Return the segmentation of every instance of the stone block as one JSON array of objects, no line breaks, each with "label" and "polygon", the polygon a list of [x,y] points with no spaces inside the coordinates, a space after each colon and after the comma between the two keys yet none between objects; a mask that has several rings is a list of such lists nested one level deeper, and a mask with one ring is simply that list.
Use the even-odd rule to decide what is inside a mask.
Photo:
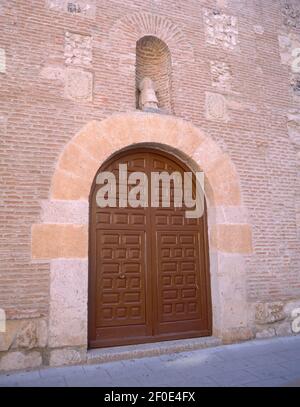
[{"label": "stone block", "polygon": [[91,66],[92,60],[92,37],[88,35],[83,35],[76,33],[68,32],[68,30],[65,34],[65,51],[64,49],[65,63],[67,64],[74,65]]},{"label": "stone block", "polygon": [[15,352],[10,352],[1,357],[0,362],[0,371],[6,371],[19,370],[31,368],[35,368],[41,366],[42,362],[42,358],[40,352],[34,351],[35,352],[25,353],[17,351]]},{"label": "stone block", "polygon": [[4,137],[6,135],[7,129],[7,117],[2,115],[0,115],[0,137]]},{"label": "stone block", "polygon": [[60,224],[37,224],[32,226],[32,258],[37,259],[73,258],[86,258],[88,251],[88,234],[86,225]]},{"label": "stone block", "polygon": [[[206,178],[208,181],[209,185],[213,187],[212,195],[211,199],[213,200],[215,206],[235,206],[240,205],[241,201],[239,180],[237,175],[236,170],[232,162],[227,155],[223,155],[219,160],[214,163],[210,170],[206,171]],[[217,189],[213,186],[218,185]]]},{"label": "stone block", "polygon": [[96,0],[46,0],[46,7],[50,10],[56,12],[62,12],[70,14],[75,16],[82,17],[91,18],[95,18],[96,14]]},{"label": "stone block", "polygon": [[89,179],[93,179],[99,167],[99,162],[93,159],[93,157],[88,154],[86,150],[81,149],[77,144],[73,143],[69,143],[66,147],[63,155],[60,159],[59,164],[59,168],[72,174],[79,177],[82,176]]},{"label": "stone block", "polygon": [[257,324],[271,324],[275,322],[284,320],[287,316],[285,311],[284,310],[284,303],[282,302],[273,302],[269,303],[260,303],[256,304],[255,316],[255,320]]},{"label": "stone block", "polygon": [[206,118],[209,120],[213,120],[226,122],[229,121],[229,118],[227,106],[226,99],[223,95],[215,93],[207,92],[206,93],[206,99],[205,103],[206,109]]},{"label": "stone block", "polygon": [[292,334],[292,326],[291,322],[287,321],[283,321],[285,322],[280,323],[275,327],[275,331],[277,336],[287,336]]},{"label": "stone block", "polygon": [[289,137],[291,141],[297,149],[300,149],[300,111],[293,111],[288,114],[288,131]]},{"label": "stone block", "polygon": [[222,252],[232,253],[249,254],[252,252],[252,231],[250,225],[246,224],[219,224],[212,227],[211,233],[211,237],[210,241],[212,247]]},{"label": "stone block", "polygon": [[49,336],[49,347],[76,346],[82,345],[86,347],[87,341],[87,298],[88,264],[87,260],[60,260],[51,261],[50,278],[51,285],[50,294]]},{"label": "stone block", "polygon": [[4,49],[0,48],[0,73],[5,73],[6,71],[6,54]]},{"label": "stone block", "polygon": [[6,331],[6,313],[4,309],[0,308],[0,341],[1,339],[1,334],[4,334]]},{"label": "stone block", "polygon": [[228,64],[223,62],[213,61],[211,61],[210,64],[211,68],[212,84],[213,86],[223,90],[229,90],[231,89],[231,85],[232,77],[230,68]]},{"label": "stone block", "polygon": [[193,152],[192,157],[198,164],[202,170],[206,172],[213,168],[217,162],[221,160],[224,156],[224,154],[218,145],[210,138],[206,138],[197,149]]},{"label": "stone block", "polygon": [[276,336],[276,332],[274,328],[268,328],[261,330],[256,333],[256,337],[257,339],[261,339],[270,338]]},{"label": "stone block", "polygon": [[46,66],[42,68],[40,72],[40,76],[45,79],[58,81],[60,82],[64,82],[65,78],[65,68],[64,68],[60,66],[50,65],[52,66]]},{"label": "stone block", "polygon": [[80,349],[55,349],[50,352],[49,365],[53,366],[74,365],[86,362],[87,357],[86,352],[86,350]]},{"label": "stone block", "polygon": [[70,68],[66,70],[65,91],[65,96],[70,99],[77,102],[91,102],[93,99],[93,74],[92,72],[76,69]]},{"label": "stone block", "polygon": [[265,31],[263,26],[259,25],[254,25],[253,28],[254,32],[259,35],[260,35],[264,34]]},{"label": "stone block", "polygon": [[7,351],[11,349],[25,349],[42,348],[47,345],[48,333],[48,329],[46,320],[42,319],[26,319],[22,320],[8,320],[6,326],[6,333],[0,333],[0,351]]},{"label": "stone block", "polygon": [[84,176],[76,176],[58,168],[55,172],[52,182],[51,193],[51,198],[58,200],[83,200],[87,201],[90,193],[91,185],[91,180],[86,179]]},{"label": "stone block", "polygon": [[298,0],[290,0],[287,2],[286,0],[282,0],[281,3],[281,11],[283,19],[283,24],[290,29],[295,29],[300,28],[300,6]]},{"label": "stone block", "polygon": [[221,13],[219,10],[210,10],[206,9],[204,12],[204,20],[206,36],[206,40],[209,44],[221,46],[222,48],[231,50],[235,49],[238,44],[238,22],[236,17]]},{"label": "stone block", "polygon": [[300,300],[293,300],[295,301],[290,301],[286,303],[284,307],[284,311],[289,319],[293,318],[292,317],[292,312],[295,310],[300,309]]},{"label": "stone block", "polygon": [[80,200],[76,201],[50,200],[43,200],[41,203],[42,208],[42,212],[41,217],[43,223],[80,224],[88,224],[89,205],[87,201]]},{"label": "stone block", "polygon": [[224,344],[237,342],[242,341],[246,341],[254,338],[254,334],[251,328],[247,327],[241,327],[239,328],[233,328],[225,330],[222,333],[222,339]]},{"label": "stone block", "polygon": [[23,348],[28,349],[32,349],[38,347],[45,347],[47,340],[47,326],[45,321],[37,321],[33,320],[28,322],[24,321],[21,325],[19,330],[16,334],[14,341],[12,345],[12,349],[19,349]]},{"label": "stone block", "polygon": [[0,333],[0,352],[7,351],[9,350],[13,342],[17,332],[20,327],[21,321],[15,320],[7,320],[6,323],[6,331]]}]

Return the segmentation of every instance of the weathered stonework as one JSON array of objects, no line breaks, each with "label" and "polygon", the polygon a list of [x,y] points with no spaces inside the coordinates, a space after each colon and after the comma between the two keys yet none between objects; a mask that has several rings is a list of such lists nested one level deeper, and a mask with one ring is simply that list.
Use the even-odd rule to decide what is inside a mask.
[{"label": "weathered stonework", "polygon": [[87,260],[60,260],[52,261],[50,275],[51,282],[50,295],[49,337],[49,347],[53,348],[57,348],[65,346],[75,346],[86,345],[87,341],[87,275],[86,271],[88,266]]},{"label": "weathered stonework", "polygon": [[68,65],[74,65],[91,66],[92,60],[92,36],[77,34],[79,33],[65,32],[65,50],[64,48],[65,63]]},{"label": "weathered stonework", "polygon": [[297,150],[300,150],[300,111],[296,110],[292,110],[288,115],[288,134],[290,138],[291,141]]},{"label": "weathered stonework", "polygon": [[300,26],[300,8],[298,0],[281,0],[281,11],[283,18],[283,24],[289,28],[299,28]]},{"label": "weathered stonework", "polygon": [[48,340],[48,330],[47,323],[45,319],[26,319],[22,320],[6,320],[6,332],[0,334],[0,352],[5,352],[14,349],[24,349],[28,350],[36,348],[42,348],[46,347]]},{"label": "weathered stonework", "polygon": [[6,56],[5,49],[0,48],[0,73],[5,73],[6,71]]},{"label": "weathered stonework", "polygon": [[206,39],[207,43],[215,45],[219,45],[225,49],[235,49],[238,44],[238,22],[237,17],[224,14],[217,10],[210,10],[206,9],[204,12],[204,19],[206,34]]},{"label": "weathered stonework", "polygon": [[216,3],[217,7],[221,8],[225,8],[228,7],[229,0],[216,0]]},{"label": "weathered stonework", "polygon": [[57,349],[50,351],[49,361],[49,365],[55,367],[55,366],[72,365],[80,364],[85,362],[87,357],[86,353],[86,349],[80,348],[65,348],[61,349]]},{"label": "weathered stonework", "polygon": [[286,336],[296,334],[296,332],[294,332],[292,327],[294,319],[293,313],[296,309],[300,309],[300,301],[295,301],[285,302],[262,303],[254,304],[255,324],[256,338],[267,338],[277,336]]},{"label": "weathered stonework", "polygon": [[287,33],[283,33],[278,36],[279,42],[281,60],[282,64],[287,65],[289,66],[292,71],[292,64],[296,57],[297,56],[293,55],[293,50],[298,49],[300,48],[300,40],[299,36],[295,33],[291,32]]},{"label": "weathered stonework", "polygon": [[6,320],[6,332],[0,332],[0,372],[11,370],[15,370],[38,367],[42,364],[42,354],[46,348],[48,343],[48,327],[46,319],[40,318],[34,318],[36,319]]},{"label": "weathered stonework", "polygon": [[42,210],[41,217],[42,223],[51,224],[57,223],[60,224],[75,224],[80,225],[84,224],[87,225],[89,220],[88,214],[89,212],[89,204],[85,201],[69,201],[59,200],[51,201],[45,200],[41,202]]},{"label": "weathered stonework", "polygon": [[[43,67],[40,71],[40,77],[49,81],[55,81],[61,88],[61,85],[64,86],[64,96],[67,98],[81,103],[90,102],[93,100],[93,73],[89,71],[85,71],[78,66],[78,68],[74,68],[77,63],[76,61],[74,64],[72,58],[70,58],[71,62],[67,66],[51,64]],[[78,60],[79,66],[83,60],[80,57]],[[84,65],[84,62],[81,64]]]},{"label": "weathered stonework", "polygon": [[276,336],[287,336],[293,334],[291,323],[292,322],[286,321],[279,324],[275,327]]},{"label": "weathered stonework", "polygon": [[2,309],[0,309],[0,334],[6,332],[6,314],[4,310]]},{"label": "weathered stonework", "polygon": [[279,321],[283,320],[287,317],[284,311],[284,304],[281,302],[275,302],[273,303],[263,303],[257,304],[255,317],[258,324],[270,324]]},{"label": "weathered stonework", "polygon": [[287,321],[291,322],[293,321],[295,317],[293,314],[295,311],[300,309],[300,300],[293,300],[295,301],[290,301],[285,304],[284,310],[287,316]]},{"label": "weathered stonework", "polygon": [[296,101],[299,98],[300,94],[300,74],[296,75],[292,75],[290,80],[291,82],[291,88]]},{"label": "weathered stonework", "polygon": [[263,339],[270,338],[276,336],[276,332],[274,328],[267,328],[257,332],[256,334],[256,338],[259,339]]},{"label": "weathered stonework", "polygon": [[61,66],[55,65],[50,65],[42,68],[40,72],[40,76],[45,79],[49,80],[53,80],[61,82],[64,82],[65,78],[65,68]]},{"label": "weathered stonework", "polygon": [[259,25],[254,25],[253,28],[255,33],[259,35],[263,35],[265,31],[263,26]]},{"label": "weathered stonework", "polygon": [[296,156],[297,164],[297,175],[295,199],[296,215],[296,221],[299,239],[300,237],[300,111],[296,110],[292,110],[288,115],[288,134],[292,144],[294,147]]},{"label": "weathered stonework", "polygon": [[[86,258],[88,251],[88,240],[87,225],[74,224],[42,224],[38,225],[33,225],[32,232],[32,259],[43,259],[70,258]],[[55,235],[55,239],[50,238]]]},{"label": "weathered stonework", "polygon": [[212,120],[223,121],[228,122],[229,118],[227,107],[226,99],[223,95],[215,93],[207,92],[206,93],[206,99],[205,103],[206,109],[206,115],[207,119]]},{"label": "weathered stonework", "polygon": [[17,334],[13,343],[11,348],[15,349],[26,348],[24,349],[42,348],[47,345],[48,332],[47,328],[47,324],[45,320],[41,320],[36,322],[32,321],[27,324],[25,323]]},{"label": "weathered stonework", "polygon": [[248,254],[252,252],[252,233],[251,229],[249,225],[241,224],[242,225],[234,224],[219,224],[212,229],[211,234],[211,243],[212,247],[217,248],[220,252]]},{"label": "weathered stonework", "polygon": [[91,102],[93,99],[93,75],[91,72],[75,69],[69,68],[66,73],[65,92],[65,96],[68,98],[78,102]]},{"label": "weathered stonework", "polygon": [[0,136],[4,137],[5,133],[6,135],[7,125],[7,117],[3,116],[0,115]]},{"label": "weathered stonework", "polygon": [[24,352],[16,351],[14,352],[10,352],[1,357],[0,362],[0,372],[10,371],[17,370],[21,370],[29,368],[36,368],[42,365],[42,357],[40,352],[35,351],[29,352]]},{"label": "weathered stonework", "polygon": [[229,65],[227,63],[221,62],[211,61],[210,66],[211,64],[212,85],[217,88],[224,90],[229,90],[231,89],[231,85],[232,77]]},{"label": "weathered stonework", "polygon": [[282,33],[279,37],[279,43],[281,60],[282,64],[289,66],[290,88],[293,96],[299,98],[300,94],[300,39],[298,34],[292,32],[287,33]]},{"label": "weathered stonework", "polygon": [[2,1],[0,5],[0,16],[4,15],[5,10],[7,5],[7,0],[2,0]]},{"label": "weathered stonework", "polygon": [[46,0],[46,5],[48,9],[53,11],[60,12],[65,12],[73,15],[91,18],[95,18],[96,12],[96,0]]}]

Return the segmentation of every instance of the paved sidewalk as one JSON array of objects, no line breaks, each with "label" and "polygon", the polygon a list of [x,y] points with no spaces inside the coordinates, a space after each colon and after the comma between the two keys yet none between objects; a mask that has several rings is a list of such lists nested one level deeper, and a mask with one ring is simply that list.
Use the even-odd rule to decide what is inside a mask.
[{"label": "paved sidewalk", "polygon": [[137,386],[163,386],[176,387],[193,386],[197,387],[228,386],[300,386],[300,336],[294,337],[254,341],[238,344],[162,356],[94,365],[87,365],[57,368],[47,368],[34,371],[0,375],[0,387],[9,386],[78,386],[82,387],[89,386],[95,387],[108,386],[118,387]]}]

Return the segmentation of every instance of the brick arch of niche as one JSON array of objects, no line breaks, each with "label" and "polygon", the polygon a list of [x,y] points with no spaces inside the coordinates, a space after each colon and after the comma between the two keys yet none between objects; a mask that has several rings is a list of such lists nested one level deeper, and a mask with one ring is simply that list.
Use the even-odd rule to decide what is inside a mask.
[{"label": "brick arch of niche", "polygon": [[246,296],[246,281],[244,257],[252,252],[252,234],[242,202],[239,178],[234,165],[229,156],[221,150],[213,140],[194,125],[172,116],[135,112],[114,115],[100,122],[94,121],[87,124],[64,148],[56,166],[52,179],[49,200],[42,202],[42,223],[32,225],[32,261],[50,261],[50,296],[48,344],[50,353],[62,348],[67,364],[77,348],[80,355],[85,354],[87,346],[87,325],[88,233],[89,213],[88,200],[91,187],[95,174],[102,164],[113,154],[125,148],[142,143],[153,146],[172,153],[185,162],[194,170],[204,170],[208,217],[209,251],[213,309],[213,334],[228,342],[235,340],[248,338],[252,335],[248,321],[248,306]]},{"label": "brick arch of niche", "polygon": [[176,105],[171,108],[170,103],[165,105],[167,111],[172,111],[176,113],[176,108],[181,105],[181,101],[184,96],[182,89],[185,83],[187,72],[191,72],[195,62],[194,49],[187,39],[184,31],[184,27],[180,27],[167,17],[145,12],[138,12],[132,14],[126,15],[117,21],[112,27],[109,34],[109,39],[103,46],[113,50],[118,50],[115,56],[111,56],[111,62],[114,67],[115,72],[114,77],[114,89],[122,89],[128,82],[133,84],[132,89],[128,89],[126,95],[122,95],[122,105],[127,109],[130,104],[134,110],[136,106],[136,73],[137,45],[144,38],[149,38],[156,39],[166,46],[170,55],[170,64],[172,80],[172,94],[169,99],[176,101]]},{"label": "brick arch of niche", "polygon": [[142,38],[137,42],[136,51],[136,87],[137,91],[136,96],[136,105],[139,109],[139,84],[143,78],[148,77],[154,81],[159,107],[170,114],[173,110],[172,105],[172,63],[171,54],[166,44],[155,36],[147,36]]}]

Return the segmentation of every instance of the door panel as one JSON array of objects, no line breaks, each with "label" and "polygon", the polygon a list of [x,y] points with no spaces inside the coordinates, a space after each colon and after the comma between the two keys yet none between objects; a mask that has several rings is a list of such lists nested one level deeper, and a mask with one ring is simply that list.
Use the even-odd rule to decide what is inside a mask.
[{"label": "door panel", "polygon": [[146,307],[145,300],[146,276],[145,253],[145,236],[143,231],[132,232],[123,230],[119,231],[99,230],[97,234],[98,251],[97,256],[98,261],[97,266],[97,326],[113,326],[139,324],[145,324]]},{"label": "door panel", "polygon": [[[186,219],[185,214],[186,208],[175,208],[172,199],[174,195],[174,184],[170,189],[171,203],[170,208],[161,208],[161,198],[159,208],[97,208],[95,196],[99,187],[94,183],[91,193],[90,208],[90,266],[89,289],[89,347],[111,346],[143,342],[211,335],[211,311],[207,235],[206,214],[201,219]],[[100,171],[111,171],[118,177],[119,164],[128,164],[128,173],[135,171],[143,172],[148,175],[150,196],[151,171],[179,172],[183,176],[183,171],[190,171],[186,166],[173,157],[155,150],[145,149],[123,153],[108,162]],[[162,191],[161,184],[158,190]]]}]

